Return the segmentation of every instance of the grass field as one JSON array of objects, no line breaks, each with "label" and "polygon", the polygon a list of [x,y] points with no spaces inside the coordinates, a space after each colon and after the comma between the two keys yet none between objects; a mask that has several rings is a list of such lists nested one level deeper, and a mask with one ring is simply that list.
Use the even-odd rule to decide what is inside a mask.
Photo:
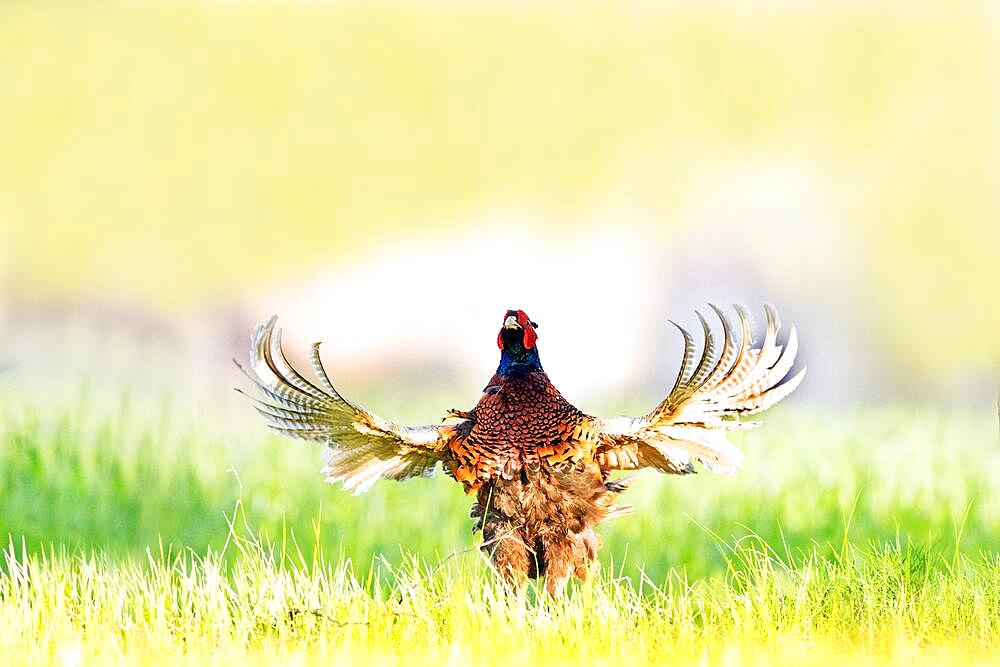
[{"label": "grass field", "polygon": [[177,419],[170,411],[123,407],[114,419],[95,418],[85,401],[53,410],[7,397],[0,427],[0,533],[9,535],[0,581],[0,653],[5,661],[78,663],[80,658],[154,662],[185,656],[229,664],[294,660],[516,664],[529,658],[553,662],[768,664],[776,660],[865,662],[873,657],[916,665],[1000,660],[1000,554],[994,545],[1000,526],[1000,453],[994,415],[932,411],[903,406],[825,413],[795,406],[773,414],[764,428],[741,436],[749,464],[740,476],[645,477],[629,493],[637,514],[606,525],[601,571],[593,582],[573,588],[566,604],[548,604],[531,590],[523,602],[504,595],[475,548],[467,517],[469,500],[446,478],[381,485],[357,498],[320,483],[318,448],[271,437],[250,417],[240,427],[211,427],[211,419]]},{"label": "grass field", "polygon": [[[584,2],[305,2],[301,1],[47,2],[0,2],[0,664],[156,664],[188,658],[215,666],[253,664],[639,665],[644,664],[1000,664],[1000,433],[992,397],[998,384],[1000,201],[1000,12],[988,2]],[[639,413],[660,397],[640,396],[681,352],[662,323],[704,300],[775,302],[800,329],[807,383],[757,430],[733,436],[748,456],[739,476],[644,477],[625,494],[636,514],[606,524],[598,575],[555,604],[531,587],[522,600],[505,594],[475,546],[466,495],[447,477],[380,484],[360,498],[321,483],[319,446],[272,437],[232,385],[231,352],[243,357],[250,321],[276,311],[298,337],[314,331],[339,358],[330,368],[353,399],[403,423],[427,423],[475,398],[493,363],[493,329],[475,312],[522,305],[573,345],[546,336],[542,358],[566,398],[596,414]],[[588,384],[563,380],[553,350]],[[591,367],[601,358],[615,377]]]}]

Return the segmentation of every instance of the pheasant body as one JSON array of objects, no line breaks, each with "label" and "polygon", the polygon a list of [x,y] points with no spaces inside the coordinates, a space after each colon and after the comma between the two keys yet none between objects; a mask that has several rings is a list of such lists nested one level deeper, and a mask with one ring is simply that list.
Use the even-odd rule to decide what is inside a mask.
[{"label": "pheasant body", "polygon": [[566,401],[551,383],[545,373],[539,370],[517,375],[495,374],[484,390],[483,396],[471,413],[471,427],[466,437],[453,440],[450,444],[453,476],[470,490],[477,490],[483,483],[497,478],[512,479],[524,469],[535,469],[543,462],[548,465],[556,465],[570,461],[579,461],[588,453],[583,445],[590,434],[586,429],[587,416]]},{"label": "pheasant body", "polygon": [[501,478],[480,487],[470,515],[477,520],[473,530],[482,530],[484,540],[481,549],[487,554],[498,571],[509,581],[520,588],[528,578],[545,577],[547,591],[556,598],[561,595],[571,574],[585,580],[602,543],[594,528],[605,519],[609,502],[618,493],[606,487],[599,467],[592,461],[587,463],[567,463],[553,466],[543,463],[535,468],[525,468],[520,476],[512,479]]},{"label": "pheasant body", "polygon": [[478,497],[470,515],[477,520],[474,529],[483,531],[483,548],[499,571],[518,585],[526,579],[545,575],[550,594],[559,595],[571,573],[585,577],[601,543],[593,528],[604,519],[611,501],[618,494],[605,486],[605,476],[594,460],[596,438],[591,419],[565,400],[541,370],[512,375],[498,374],[492,378],[471,414],[472,425],[466,437],[451,442],[453,476]]},{"label": "pheasant body", "polygon": [[730,430],[757,426],[738,417],[763,411],[795,389],[806,371],[790,374],[797,348],[794,326],[783,346],[777,343],[777,315],[766,306],[767,327],[762,345],[754,348],[746,312],[739,307],[740,343],[721,310],[713,306],[723,326],[723,347],[716,357],[714,337],[706,320],[699,314],[705,342],[697,363],[692,335],[679,326],[686,348],[677,379],[669,395],[649,413],[640,417],[595,418],[582,412],[560,395],[540,365],[536,326],[523,311],[508,310],[497,341],[502,361],[472,411],[448,411],[459,422],[434,426],[400,426],[343,398],[329,381],[314,344],[311,357],[316,383],[305,378],[285,359],[274,318],[256,328],[251,343],[251,371],[245,371],[267,400],[254,400],[256,408],[280,433],[326,443],[326,477],[359,494],[379,480],[431,475],[439,466],[477,497],[470,514],[484,538],[482,548],[503,578],[519,589],[530,578],[545,576],[546,589],[554,598],[562,595],[570,575],[586,578],[602,542],[595,529],[605,519],[630,513],[631,507],[612,504],[635,478],[611,480],[611,471],[650,468],[669,474],[695,473],[694,460],[717,472],[738,472],[743,454],[725,437]]}]

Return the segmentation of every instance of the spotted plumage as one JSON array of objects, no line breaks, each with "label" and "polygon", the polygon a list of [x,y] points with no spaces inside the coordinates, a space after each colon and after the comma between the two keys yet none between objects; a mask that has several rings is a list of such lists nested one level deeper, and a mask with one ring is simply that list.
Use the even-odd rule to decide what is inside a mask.
[{"label": "spotted plumage", "polygon": [[560,597],[570,576],[586,577],[602,543],[595,529],[602,521],[629,513],[632,508],[614,503],[635,478],[611,479],[611,471],[650,468],[669,474],[692,474],[696,461],[717,472],[737,472],[744,455],[726,438],[728,430],[756,427],[760,422],[739,421],[740,416],[761,412],[788,395],[801,381],[806,369],[790,375],[798,344],[793,326],[784,345],[777,344],[778,323],[775,309],[765,306],[767,327],[760,347],[754,347],[747,312],[738,306],[739,333],[737,337],[723,311],[712,305],[721,322],[723,338],[720,352],[707,320],[698,313],[705,341],[696,363],[694,337],[679,325],[685,348],[680,370],[669,394],[651,412],[639,417],[592,418],[572,405],[554,387],[541,365],[536,324],[522,310],[508,310],[497,338],[502,360],[474,409],[447,411],[454,423],[424,426],[401,426],[374,414],[340,396],[327,376],[315,344],[310,358],[316,380],[308,380],[285,359],[275,318],[259,325],[252,335],[248,375],[265,399],[251,399],[272,428],[284,434],[326,443],[326,478],[360,494],[382,478],[399,480],[432,474],[440,467],[477,497],[470,514],[484,538],[482,548],[508,582],[519,588],[530,578],[543,577],[550,595]]},{"label": "spotted plumage", "polygon": [[550,466],[579,461],[587,454],[585,443],[594,441],[592,431],[587,428],[587,417],[562,397],[542,370],[514,375],[495,374],[485,389],[482,398],[471,412],[471,426],[466,437],[453,439],[448,446],[452,456],[452,471],[456,479],[466,485],[467,489],[474,490],[495,478],[513,479],[524,467],[535,468],[542,462]]}]

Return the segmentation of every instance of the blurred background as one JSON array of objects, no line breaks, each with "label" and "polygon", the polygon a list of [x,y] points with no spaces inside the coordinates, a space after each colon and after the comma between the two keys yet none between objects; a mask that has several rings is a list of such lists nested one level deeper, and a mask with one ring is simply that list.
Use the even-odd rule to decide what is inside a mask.
[{"label": "blurred background", "polygon": [[790,403],[826,409],[900,404],[976,410],[995,424],[1000,327],[1000,85],[1000,9],[992,2],[487,3],[161,2],[0,2],[0,368],[0,384],[8,404],[69,405],[85,394],[89,409],[106,397],[112,413],[151,399],[250,456],[224,424],[264,431],[231,387],[241,383],[229,359],[245,356],[250,326],[273,313],[281,314],[287,345],[301,354],[312,340],[323,340],[326,363],[346,394],[395,419],[436,421],[447,407],[471,407],[498,361],[494,338],[506,308],[523,308],[540,324],[542,361],[562,393],[591,413],[636,412],[654,404],[675,372],[682,340],[666,319],[694,326],[693,308],[709,302],[777,303],[785,321],[797,323],[810,376]]}]

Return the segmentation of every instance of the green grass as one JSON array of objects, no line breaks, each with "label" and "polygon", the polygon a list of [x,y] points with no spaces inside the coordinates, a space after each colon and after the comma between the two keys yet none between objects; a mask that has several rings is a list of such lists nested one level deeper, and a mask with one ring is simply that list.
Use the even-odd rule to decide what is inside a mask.
[{"label": "green grass", "polygon": [[833,559],[812,552],[799,557],[783,556],[755,537],[726,546],[724,575],[697,581],[675,573],[659,586],[645,579],[634,584],[605,571],[558,604],[543,598],[524,600],[505,592],[477,554],[462,551],[431,565],[411,557],[399,568],[379,561],[362,578],[350,560],[313,558],[277,551],[236,527],[227,548],[237,554],[230,564],[218,555],[151,553],[146,560],[117,563],[102,555],[28,554],[11,545],[5,553],[5,573],[0,579],[0,653],[27,662],[86,658],[157,662],[180,658],[235,664],[300,659],[410,664],[414,661],[455,664],[607,664],[634,661],[663,664],[745,661],[751,663],[868,660],[916,664],[970,663],[1000,658],[997,641],[1000,626],[1000,558],[995,554],[943,563],[923,548],[892,542],[862,550],[848,546]]},{"label": "green grass", "polygon": [[[116,416],[103,421],[85,399],[80,405],[43,414],[38,408],[11,408],[0,419],[0,505],[0,534],[23,538],[33,553],[52,544],[78,548],[97,548],[117,556],[142,556],[147,545],[163,542],[203,553],[209,546],[220,548],[228,534],[223,516],[241,497],[251,526],[278,544],[296,535],[311,549],[315,524],[327,553],[340,552],[362,563],[378,552],[397,563],[401,547],[428,560],[474,543],[467,514],[471,501],[448,477],[412,480],[404,484],[381,483],[359,498],[322,483],[320,446],[270,436],[248,408],[233,428],[216,426],[212,415],[177,417],[178,409],[141,409],[123,401]],[[993,491],[1000,474],[1000,455],[993,416],[923,411],[902,406],[854,412],[780,411],[770,414],[763,428],[736,436],[747,453],[747,468],[737,476],[717,476],[705,471],[689,477],[665,477],[646,472],[626,497],[637,509],[633,516],[606,524],[604,557],[634,577],[641,565],[654,580],[662,580],[672,567],[699,578],[721,572],[725,565],[716,543],[752,533],[797,552],[840,549],[849,516],[851,540],[859,544],[901,537],[947,552],[954,549],[956,531],[963,526],[962,548],[971,553],[992,549],[1000,524],[1000,497]]]},{"label": "green grass", "polygon": [[1000,465],[994,416],[893,407],[843,412],[790,409],[770,415],[764,428],[741,436],[748,467],[736,477],[701,474],[680,479],[646,474],[628,495],[637,513],[606,525],[601,572],[592,583],[571,587],[568,603],[553,606],[529,591],[527,602],[506,597],[477,552],[467,515],[470,500],[447,478],[381,484],[359,498],[320,483],[318,447],[268,436],[250,416],[232,428],[205,415],[180,420],[172,409],[141,410],[124,400],[115,417],[102,421],[88,401],[59,410],[26,407],[11,398],[0,422],[0,534],[10,536],[0,581],[0,654],[38,663],[87,656],[157,662],[182,655],[232,663],[301,659],[517,663],[529,657],[561,662],[699,661],[862,660],[869,654],[902,662],[970,661],[1000,656],[1000,557],[993,544],[1000,528],[1000,501],[994,489]]}]

